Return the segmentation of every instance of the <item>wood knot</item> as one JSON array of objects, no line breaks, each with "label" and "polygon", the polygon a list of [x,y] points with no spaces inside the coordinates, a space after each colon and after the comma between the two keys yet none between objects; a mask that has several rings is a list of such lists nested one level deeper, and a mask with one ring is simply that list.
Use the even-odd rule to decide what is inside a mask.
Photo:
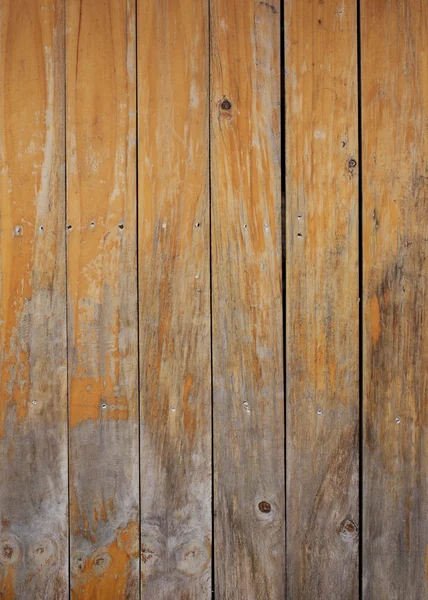
[{"label": "wood knot", "polygon": [[354,158],[350,158],[348,162],[348,165],[349,169],[353,169],[355,168],[357,164],[355,159]]},{"label": "wood knot", "polygon": [[342,540],[346,542],[350,542],[354,540],[358,533],[358,528],[356,524],[350,519],[346,519],[342,524],[340,529],[339,534]]},{"label": "wood knot", "polygon": [[71,566],[73,572],[76,573],[83,571],[85,564],[85,558],[81,553],[77,553],[72,557]]},{"label": "wood knot", "polygon": [[111,562],[111,558],[109,554],[104,550],[102,550],[94,556],[92,561],[93,565],[93,570],[98,574],[99,574],[106,570]]},{"label": "wood knot", "polygon": [[37,568],[41,568],[53,563],[56,562],[56,558],[58,555],[58,547],[56,541],[49,537],[45,537],[33,544],[31,546],[28,551],[28,555],[30,560]]},{"label": "wood knot", "polygon": [[8,543],[4,544],[2,550],[3,556],[8,562],[13,557],[14,551],[12,547],[8,544],[6,544]]},{"label": "wood knot", "polygon": [[178,571],[190,577],[193,576],[198,575],[206,571],[210,563],[211,553],[211,546],[209,538],[204,539],[194,539],[185,541],[183,544],[179,545],[176,551],[176,564]]},{"label": "wood knot", "polygon": [[232,106],[230,101],[226,98],[221,102],[221,106],[222,110],[228,111],[230,110]]},{"label": "wood knot", "polygon": [[19,559],[21,554],[19,545],[17,541],[14,536],[10,535],[5,535],[2,539],[0,543],[0,564],[13,564]]},{"label": "wood knot", "polygon": [[144,524],[142,528],[141,537],[141,549],[140,551],[142,576],[146,579],[149,579],[153,577],[158,573],[162,572],[164,568],[164,559],[166,558],[167,550],[167,545],[166,540],[160,529],[157,525]]},{"label": "wood knot", "polygon": [[258,505],[259,511],[265,514],[266,514],[270,513],[272,509],[270,503],[266,501],[261,501]]}]

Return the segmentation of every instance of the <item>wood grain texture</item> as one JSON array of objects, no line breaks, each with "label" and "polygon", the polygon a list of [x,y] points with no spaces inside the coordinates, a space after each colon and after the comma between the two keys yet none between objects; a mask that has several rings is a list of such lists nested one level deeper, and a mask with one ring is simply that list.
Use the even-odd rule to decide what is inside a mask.
[{"label": "wood grain texture", "polygon": [[427,255],[428,221],[428,4],[423,0],[402,3],[397,0],[371,2],[363,0],[361,6],[363,177],[364,335],[364,480],[363,597],[367,600],[417,600],[428,597],[428,441],[427,437],[428,415],[427,393],[428,389],[428,297],[427,293],[428,267]]},{"label": "wood grain texture", "polygon": [[69,355],[71,542],[72,597],[78,599],[135,599],[139,597],[138,380],[136,230],[136,151],[135,6],[131,0],[70,0],[67,4],[67,164],[68,310]]},{"label": "wood grain texture", "polygon": [[356,0],[346,0],[342,3],[292,0],[285,1],[286,132],[286,330],[287,364],[287,547],[288,597],[303,600],[358,599],[358,469],[359,421],[358,196],[357,35]]},{"label": "wood grain texture", "polygon": [[214,479],[215,595],[223,600],[281,600],[285,597],[284,442],[282,313],[280,143],[280,3],[248,2],[237,0],[211,0],[211,102],[212,254],[212,281],[214,420]]},{"label": "wood grain texture", "polygon": [[211,437],[209,207],[208,180],[208,1],[138,0],[138,112],[139,134],[139,260],[141,395],[141,520],[142,594],[143,599],[166,600],[171,598],[201,600],[211,598]]},{"label": "wood grain texture", "polygon": [[3,0],[0,4],[0,378],[0,597],[4,599],[37,600],[47,598],[68,599],[67,480],[67,444],[65,246],[64,220],[65,216],[64,159],[64,13],[62,0],[49,1]]}]

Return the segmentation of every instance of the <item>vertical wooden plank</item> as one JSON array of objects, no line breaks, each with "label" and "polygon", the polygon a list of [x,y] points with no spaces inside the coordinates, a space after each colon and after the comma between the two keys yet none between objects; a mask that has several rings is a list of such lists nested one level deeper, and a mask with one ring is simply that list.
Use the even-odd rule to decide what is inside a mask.
[{"label": "vertical wooden plank", "polygon": [[141,519],[142,598],[158,600],[176,598],[201,600],[211,597],[211,433],[209,215],[208,170],[208,3],[189,0],[139,0],[138,9],[139,232],[140,347],[141,381]]},{"label": "vertical wooden plank", "polygon": [[214,440],[214,490],[215,586],[216,596],[223,599],[284,599],[285,593],[284,466],[283,365],[282,321],[280,111],[280,2],[267,3],[257,1],[211,0],[211,126],[212,229]]},{"label": "vertical wooden plank", "polygon": [[133,0],[70,0],[67,4],[67,125],[68,313],[69,339],[71,552],[72,597],[82,599],[139,598],[138,376],[136,262],[136,156],[135,9]]},{"label": "vertical wooden plank", "polygon": [[329,600],[358,599],[358,540],[359,352],[358,188],[357,21],[356,1],[329,2],[285,0],[286,128],[286,290],[287,376],[287,550],[288,594],[289,598]]},{"label": "vertical wooden plank", "polygon": [[0,597],[8,600],[50,598],[64,599],[68,597],[67,446],[65,246],[64,109],[65,66],[64,61],[64,13],[62,0],[3,0],[0,4],[0,354]]},{"label": "vertical wooden plank", "polygon": [[364,295],[364,481],[363,598],[380,600],[417,600],[428,597],[428,441],[427,437],[428,345],[427,243],[428,233],[428,4],[423,0],[405,2],[380,0],[374,3],[363,0],[361,7],[362,80]]}]

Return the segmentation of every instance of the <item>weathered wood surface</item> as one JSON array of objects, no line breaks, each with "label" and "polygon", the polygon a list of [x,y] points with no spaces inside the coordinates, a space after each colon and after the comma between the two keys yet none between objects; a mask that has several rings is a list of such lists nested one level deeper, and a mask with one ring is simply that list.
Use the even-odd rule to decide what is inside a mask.
[{"label": "weathered wood surface", "polygon": [[211,462],[210,309],[208,155],[208,1],[139,0],[138,9],[139,239],[140,356],[141,374],[141,528],[142,598],[157,600],[174,598],[201,600],[211,598]]},{"label": "weathered wood surface", "polygon": [[[423,600],[428,597],[427,335],[428,141],[428,5],[424,0],[328,1],[156,0],[0,0],[0,598],[6,600],[207,600],[213,592],[221,600]],[[362,164],[358,152],[358,100],[361,107]],[[284,28],[284,89],[281,85],[281,24]],[[363,444],[362,478],[359,482],[359,444]],[[359,512],[359,483],[363,490],[361,522]],[[286,387],[284,383],[284,332],[286,345]],[[358,54],[358,12],[360,16],[360,58]],[[358,99],[358,59],[362,94]]]},{"label": "weathered wood surface", "polygon": [[78,599],[135,599],[139,597],[138,385],[136,229],[136,149],[135,6],[131,0],[68,0],[67,5],[67,217],[70,456],[70,514],[72,597]]},{"label": "weathered wood surface", "polygon": [[239,600],[281,600],[285,597],[284,437],[283,386],[281,230],[280,67],[280,3],[244,2],[237,0],[212,0],[211,5],[211,100],[212,266],[214,481],[215,594],[217,598]]},{"label": "weathered wood surface", "polygon": [[364,480],[363,597],[367,600],[418,600],[428,597],[428,447],[427,432],[428,296],[427,292],[428,270],[427,254],[428,222],[428,4],[423,0],[404,3],[397,0],[362,1],[361,8],[362,79],[364,314]]},{"label": "weathered wood surface", "polygon": [[341,3],[292,0],[285,0],[286,138],[286,313],[287,387],[286,413],[287,431],[287,597],[302,600],[324,599],[349,600],[358,598],[358,481],[359,403],[358,212],[357,22],[356,1],[346,0]]},{"label": "weathered wood surface", "polygon": [[0,4],[0,347],[0,598],[8,600],[68,599],[67,462],[66,330],[64,195],[64,13],[62,0],[44,1],[3,0]]}]

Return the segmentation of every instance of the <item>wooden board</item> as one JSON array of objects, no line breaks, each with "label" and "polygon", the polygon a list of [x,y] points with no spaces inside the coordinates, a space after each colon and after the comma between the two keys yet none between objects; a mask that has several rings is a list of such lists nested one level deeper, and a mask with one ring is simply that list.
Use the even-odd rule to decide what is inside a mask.
[{"label": "wooden board", "polygon": [[428,358],[428,297],[427,292],[428,270],[427,251],[428,229],[428,4],[423,0],[414,0],[409,3],[381,0],[374,3],[363,0],[361,7],[362,79],[363,189],[364,323],[364,478],[363,598],[381,600],[417,600],[428,597],[428,438],[427,368]]},{"label": "wooden board", "polygon": [[70,435],[71,555],[72,597],[80,600],[101,598],[134,599],[139,597],[138,383],[136,229],[136,151],[135,6],[131,0],[70,0],[67,4],[67,198]]},{"label": "wooden board", "polygon": [[138,4],[138,33],[139,231],[140,360],[141,370],[141,527],[142,593],[143,599],[166,600],[171,598],[201,600],[211,598],[211,433],[209,211],[208,175],[208,1],[140,0]]},{"label": "wooden board", "polygon": [[64,12],[62,0],[46,1],[1,0],[0,9],[0,355],[0,598],[5,599],[35,600],[43,598],[68,599],[67,483],[67,429],[65,291],[64,95]]},{"label": "wooden board", "polygon": [[211,102],[212,264],[214,481],[215,596],[224,600],[281,600],[285,597],[284,440],[283,384],[281,231],[280,72],[280,2],[276,0],[271,4],[257,1],[244,3],[239,0],[211,0]]},{"label": "wooden board", "polygon": [[358,192],[357,38],[356,0],[345,0],[341,3],[292,0],[285,0],[285,28],[286,184],[286,337],[287,359],[287,549],[288,597],[303,600],[349,600],[358,598],[358,549],[359,345]]}]

